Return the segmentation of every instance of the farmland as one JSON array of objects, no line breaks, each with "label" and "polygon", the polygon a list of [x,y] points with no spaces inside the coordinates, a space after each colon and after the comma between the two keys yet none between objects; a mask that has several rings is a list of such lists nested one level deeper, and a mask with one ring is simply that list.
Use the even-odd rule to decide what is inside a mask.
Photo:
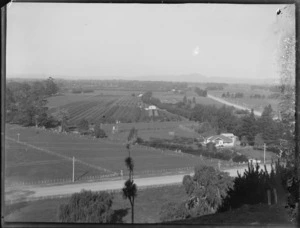
[{"label": "farmland", "polygon": [[205,97],[201,97],[196,94],[193,90],[189,90],[184,93],[186,94],[173,94],[175,93],[171,91],[165,92],[155,92],[153,93],[153,97],[159,98],[163,103],[176,103],[182,101],[184,96],[191,100],[195,97],[196,101],[197,104],[208,105],[216,105],[214,106],[219,107],[223,106],[223,104],[212,99]]},{"label": "farmland", "polygon": [[[105,92],[92,95],[76,94],[66,94],[63,96],[59,96],[50,98],[48,106],[50,108],[49,112],[52,113],[59,109],[67,109],[70,115],[69,124],[75,124],[83,118],[87,119],[90,122],[95,123],[99,121],[107,123],[112,123],[118,120],[122,122],[135,122],[150,121],[152,118],[146,110],[142,107],[143,105],[140,98],[134,95],[135,93],[123,91],[113,92],[115,91],[105,91]],[[158,114],[154,118],[155,120],[166,121],[181,120],[182,118],[177,115],[172,114],[164,110],[158,110]]]},{"label": "farmland", "polygon": [[[6,133],[7,138],[5,144],[6,148],[5,153],[6,165],[5,169],[6,181],[11,182],[25,181],[32,182],[61,178],[67,179],[71,180],[72,166],[72,162],[71,158],[74,156],[76,160],[75,171],[75,178],[81,178],[85,176],[94,176],[106,174],[114,175],[120,173],[120,170],[124,170],[124,176],[126,172],[124,160],[128,153],[125,148],[124,143],[114,142],[107,140],[94,139],[72,134],[59,134],[51,131],[32,128],[25,128],[7,124]],[[164,151],[138,146],[132,146],[131,155],[135,162],[135,174],[139,175],[143,175],[149,172],[156,172],[161,173],[167,170],[174,170],[181,168],[191,167],[201,162],[210,163],[210,161],[201,161],[193,156],[178,154],[171,151]],[[19,138],[21,142],[17,142],[17,134],[20,134]],[[217,163],[217,161],[212,161],[210,164]]]},{"label": "farmland", "polygon": [[[115,124],[103,124],[103,128],[110,139],[126,142],[128,134],[131,128],[133,127],[138,130],[138,137],[142,138],[147,140],[152,137],[170,139],[175,136],[196,138],[200,135],[191,129],[196,125],[197,127],[197,123],[190,121],[184,121],[156,122],[148,122],[133,123],[135,124],[129,123],[121,123],[117,125]],[[118,132],[112,134],[112,126],[118,126]]]}]

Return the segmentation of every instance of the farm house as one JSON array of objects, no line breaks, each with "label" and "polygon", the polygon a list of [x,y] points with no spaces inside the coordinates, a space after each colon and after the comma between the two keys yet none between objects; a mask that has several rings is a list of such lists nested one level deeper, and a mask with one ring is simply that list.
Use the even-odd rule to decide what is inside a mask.
[{"label": "farm house", "polygon": [[234,134],[224,134],[211,136],[205,139],[205,144],[209,143],[210,142],[214,143],[216,146],[217,147],[231,147],[235,145],[235,141],[236,136],[232,135]]}]

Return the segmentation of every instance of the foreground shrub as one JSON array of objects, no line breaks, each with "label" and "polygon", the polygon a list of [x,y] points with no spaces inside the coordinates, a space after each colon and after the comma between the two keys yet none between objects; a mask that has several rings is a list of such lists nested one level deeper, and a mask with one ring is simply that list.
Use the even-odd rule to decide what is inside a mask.
[{"label": "foreground shrub", "polygon": [[190,214],[186,207],[184,202],[178,203],[172,202],[166,203],[168,204],[163,205],[160,211],[160,221],[165,222],[177,220],[185,219],[190,217]]},{"label": "foreground shrub", "polygon": [[[239,174],[237,178],[235,178],[234,183],[234,188],[230,189],[219,210],[220,211],[226,211],[231,209],[240,207],[245,204],[250,204],[268,203],[267,193],[268,189],[273,194],[273,189],[276,189],[277,193],[278,202],[285,202],[286,198],[286,190],[285,186],[287,175],[286,169],[281,166],[277,162],[275,165],[275,169],[272,165],[272,170],[269,174],[265,166],[265,170],[260,169],[258,164],[254,167],[253,163],[248,163],[248,170],[245,171],[243,175]],[[274,201],[274,195],[272,194],[272,201]]]},{"label": "foreground shrub", "polygon": [[173,203],[168,203],[161,208],[161,222],[184,219],[192,217],[196,217],[208,214],[214,213],[221,204],[224,197],[226,197],[228,189],[233,186],[233,181],[231,177],[226,173],[216,170],[212,167],[206,166],[196,166],[195,169],[195,174],[192,176],[188,175],[184,176],[183,181],[183,185],[185,189],[188,199],[183,202]]},{"label": "foreground shrub", "polygon": [[238,154],[234,156],[232,160],[234,162],[240,163],[244,162],[248,162],[248,160],[247,156],[243,155],[238,155]]},{"label": "foreground shrub", "polygon": [[111,222],[113,212],[111,208],[113,199],[112,195],[106,192],[94,192],[83,190],[79,193],[76,193],[72,195],[68,203],[60,205],[59,210],[59,222],[71,222],[92,223],[107,223]]}]

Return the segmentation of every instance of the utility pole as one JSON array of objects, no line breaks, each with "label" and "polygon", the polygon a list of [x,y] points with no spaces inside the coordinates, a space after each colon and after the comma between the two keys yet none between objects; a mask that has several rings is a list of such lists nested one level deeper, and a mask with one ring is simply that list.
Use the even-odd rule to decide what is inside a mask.
[{"label": "utility pole", "polygon": [[18,143],[19,141],[19,139],[20,133],[17,133],[18,139]]},{"label": "utility pole", "polygon": [[73,169],[72,182],[75,182],[75,158],[73,155]]},{"label": "utility pole", "polygon": [[264,142],[264,165],[265,163],[265,158],[266,148],[266,144]]}]

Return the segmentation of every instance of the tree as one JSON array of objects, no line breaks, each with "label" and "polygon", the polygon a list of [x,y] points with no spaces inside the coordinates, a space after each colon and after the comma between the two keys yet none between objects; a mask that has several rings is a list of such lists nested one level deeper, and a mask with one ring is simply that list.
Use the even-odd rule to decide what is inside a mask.
[{"label": "tree", "polygon": [[187,97],[185,95],[183,98],[183,103],[186,104],[187,102]]},{"label": "tree", "polygon": [[260,118],[259,118],[257,122],[258,129],[258,133],[261,133],[263,138],[267,145],[271,144],[275,144],[278,143],[279,137],[278,125],[277,124],[273,119],[273,110],[271,106],[272,105],[269,105],[265,107]]},{"label": "tree", "polygon": [[222,199],[227,196],[227,190],[233,186],[232,180],[228,174],[223,172],[218,171],[210,166],[196,166],[194,172],[194,176],[185,175],[182,182],[186,192],[189,197],[189,204],[188,209],[197,210],[196,215],[202,215],[210,213],[214,213],[222,203]]},{"label": "tree", "polygon": [[248,142],[247,138],[244,134],[241,138],[240,145],[243,146],[247,146]]},{"label": "tree", "polygon": [[79,132],[85,132],[89,130],[89,124],[88,120],[87,120],[83,118],[83,119],[80,120],[77,125]]},{"label": "tree", "polygon": [[207,143],[206,145],[208,152],[213,153],[215,153],[217,150],[215,144],[212,142]]},{"label": "tree", "polygon": [[40,82],[35,82],[31,85],[26,83],[11,82],[7,84],[6,91],[6,104],[7,112],[8,116],[7,121],[21,124],[25,126],[29,126],[38,125],[37,121],[40,116],[45,116],[47,109],[46,105],[47,101],[46,101],[43,89],[43,84]]},{"label": "tree", "polygon": [[251,145],[254,145],[254,140],[255,136],[257,133],[257,126],[256,119],[254,114],[254,110],[252,109],[250,114],[245,116],[240,120],[242,120],[238,130],[238,135],[240,138],[244,136],[247,138],[247,142]]},{"label": "tree", "polygon": [[106,192],[95,192],[83,190],[79,193],[74,193],[71,197],[68,203],[60,205],[59,210],[59,218],[60,222],[65,222],[72,223],[70,222],[91,223],[108,223],[112,222],[112,218],[113,210],[112,211],[113,196]]},{"label": "tree", "polygon": [[132,223],[134,223],[134,202],[135,198],[137,195],[137,187],[133,179],[133,171],[134,165],[133,160],[131,157],[127,157],[125,160],[125,162],[126,166],[129,171],[129,179],[127,180],[126,181],[122,190],[123,192],[123,196],[124,198],[129,200],[131,206],[132,218]]},{"label": "tree", "polygon": [[193,99],[194,100],[192,100],[194,104],[196,104],[196,100],[194,96]]},{"label": "tree", "polygon": [[61,132],[65,131],[67,126],[67,122],[70,117],[70,115],[67,109],[59,109],[59,110],[52,114],[54,118],[58,120],[61,126]]},{"label": "tree", "polygon": [[100,123],[96,123],[94,127],[94,134],[96,138],[103,138],[107,137],[107,136],[104,130],[102,128],[101,130],[101,125]]},{"label": "tree", "polygon": [[126,181],[122,190],[123,192],[123,196],[124,198],[129,200],[131,206],[132,216],[132,223],[134,223],[134,202],[135,198],[137,195],[137,187],[135,183],[134,184],[133,175],[134,163],[130,153],[130,146],[134,139],[135,140],[137,137],[137,130],[134,128],[132,128],[129,133],[128,138],[128,142],[126,146],[128,151],[129,155],[125,160],[125,164],[129,172],[129,179]]},{"label": "tree", "polygon": [[56,83],[55,83],[53,78],[51,77],[49,77],[46,82],[46,95],[51,96],[57,93],[58,91],[58,87]]},{"label": "tree", "polygon": [[262,137],[262,134],[260,133],[255,136],[254,144],[255,148],[262,148],[264,143],[264,141]]}]

